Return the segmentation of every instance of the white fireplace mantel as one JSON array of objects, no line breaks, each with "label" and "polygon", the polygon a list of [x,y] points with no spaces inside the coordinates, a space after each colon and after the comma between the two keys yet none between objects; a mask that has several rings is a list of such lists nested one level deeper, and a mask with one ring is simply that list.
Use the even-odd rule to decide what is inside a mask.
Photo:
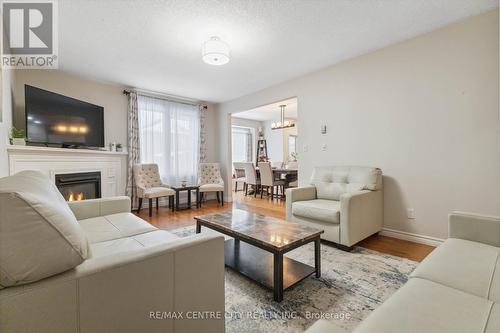
[{"label": "white fireplace mantel", "polygon": [[107,197],[125,194],[126,160],[127,152],[115,152],[96,150],[78,149],[55,148],[32,146],[16,146],[12,145],[7,147],[9,162],[9,172],[11,175],[24,170],[37,170],[43,172],[55,182],[55,174],[83,172],[93,172],[97,171],[101,173],[101,197]]}]

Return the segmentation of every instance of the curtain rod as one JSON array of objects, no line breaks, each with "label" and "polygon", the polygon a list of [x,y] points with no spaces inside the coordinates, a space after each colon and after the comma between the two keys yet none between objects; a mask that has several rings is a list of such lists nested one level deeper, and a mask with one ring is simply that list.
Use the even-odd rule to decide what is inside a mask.
[{"label": "curtain rod", "polygon": [[[148,92],[137,90],[130,90],[124,89],[123,92],[124,95],[128,95],[133,91],[137,93],[139,95],[141,95],[153,98],[165,100],[182,104],[191,105],[196,106],[202,104],[196,101],[190,101],[182,98],[169,95],[152,92]],[[208,109],[206,105],[202,105],[204,109]]]}]

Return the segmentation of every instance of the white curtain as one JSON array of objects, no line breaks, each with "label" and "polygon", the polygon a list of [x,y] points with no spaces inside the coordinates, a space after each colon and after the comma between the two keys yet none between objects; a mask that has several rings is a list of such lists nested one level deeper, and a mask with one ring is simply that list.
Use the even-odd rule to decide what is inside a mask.
[{"label": "white curtain", "polygon": [[141,163],[154,163],[158,164],[161,177],[166,184],[175,185],[184,180],[192,184],[197,184],[197,178],[200,149],[200,114],[198,106],[168,101],[160,98],[138,95],[138,105]]}]

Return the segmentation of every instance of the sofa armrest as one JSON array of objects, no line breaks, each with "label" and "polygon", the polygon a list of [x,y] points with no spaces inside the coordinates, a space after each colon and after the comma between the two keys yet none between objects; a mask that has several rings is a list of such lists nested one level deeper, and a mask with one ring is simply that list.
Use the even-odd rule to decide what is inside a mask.
[{"label": "sofa armrest", "polygon": [[383,223],[383,192],[380,190],[376,191],[364,190],[342,194],[340,198],[341,209],[340,216],[340,244],[347,246],[351,246],[365,238],[381,230]]},{"label": "sofa armrest", "polygon": [[68,202],[69,207],[73,212],[77,220],[80,220],[95,217],[119,213],[130,212],[131,210],[131,202],[129,197],[125,196],[119,196],[115,197],[75,201]]},{"label": "sofa armrest", "polygon": [[316,199],[316,187],[312,186],[305,186],[307,187],[290,188],[286,190],[286,220],[292,220],[292,203],[297,201],[301,201],[312,200]]},{"label": "sofa armrest", "polygon": [[449,237],[474,241],[495,246],[500,246],[500,217],[461,212],[456,211],[449,214]]},{"label": "sofa armrest", "polygon": [[[224,332],[225,297],[224,292],[224,240],[222,236],[195,235],[171,243],[126,253],[87,260],[75,270],[78,277],[80,310],[80,323],[87,325],[81,327],[81,331],[129,331],[208,332]],[[206,311],[215,313],[217,317],[205,320],[189,320],[186,316],[193,312],[202,313]],[[184,320],[165,319],[165,313],[182,313]]]}]

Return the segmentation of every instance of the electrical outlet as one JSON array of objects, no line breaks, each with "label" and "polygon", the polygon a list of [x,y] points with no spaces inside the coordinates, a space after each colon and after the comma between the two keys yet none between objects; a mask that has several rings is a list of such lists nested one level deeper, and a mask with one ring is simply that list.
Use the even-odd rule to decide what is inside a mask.
[{"label": "electrical outlet", "polygon": [[416,219],[415,209],[412,208],[408,208],[407,211],[407,218],[412,220]]},{"label": "electrical outlet", "polygon": [[327,145],[325,144],[323,144],[321,148],[322,151],[326,151],[327,149]]}]

